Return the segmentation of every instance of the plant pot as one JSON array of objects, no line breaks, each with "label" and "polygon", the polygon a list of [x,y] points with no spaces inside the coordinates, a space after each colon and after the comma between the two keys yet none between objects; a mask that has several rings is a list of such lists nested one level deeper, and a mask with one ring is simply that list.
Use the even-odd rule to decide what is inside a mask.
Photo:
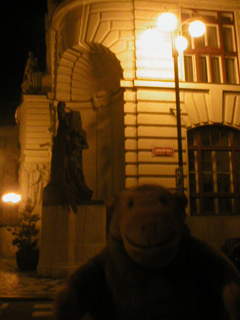
[{"label": "plant pot", "polygon": [[22,271],[25,271],[36,270],[39,258],[39,250],[20,250],[16,252],[16,260],[18,268]]}]

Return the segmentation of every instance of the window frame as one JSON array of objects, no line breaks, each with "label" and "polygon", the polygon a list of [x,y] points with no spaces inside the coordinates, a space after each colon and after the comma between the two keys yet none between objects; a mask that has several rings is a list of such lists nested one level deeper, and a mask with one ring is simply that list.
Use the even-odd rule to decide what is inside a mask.
[{"label": "window frame", "polygon": [[[191,43],[184,52],[184,56],[192,56],[193,68],[193,76],[194,82],[201,82],[200,71],[200,56],[208,56],[207,62],[209,66],[208,71],[208,83],[215,83],[214,80],[212,63],[211,56],[216,56],[221,57],[220,60],[221,63],[220,68],[221,76],[220,74],[221,84],[239,84],[240,79],[239,70],[239,62],[237,42],[236,28],[235,23],[235,17],[234,12],[226,11],[217,11],[190,9],[182,9],[182,15],[183,35],[187,34],[187,29],[188,23],[185,21],[190,17],[199,16],[203,15],[201,20],[205,23],[206,27],[211,27],[216,26],[216,33],[218,37],[217,41],[218,47],[212,47],[205,45],[208,41],[207,37],[207,33],[202,36],[204,40],[205,46],[201,47],[198,46],[198,42],[200,38],[192,38],[190,35]],[[227,28],[231,29],[232,38],[233,46],[233,51],[226,51],[224,47],[223,28]],[[233,83],[228,82],[227,69],[227,61],[225,60],[232,58],[235,60],[235,72],[234,76],[236,81]],[[230,17],[227,22],[227,15]],[[196,78],[194,77],[194,73],[196,73]],[[189,35],[187,38],[189,39]]]},{"label": "window frame", "polygon": [[[239,163],[240,155],[240,142],[236,143],[235,139],[237,134],[238,134],[240,140],[240,131],[230,127],[218,125],[209,125],[195,128],[188,130],[187,136],[188,138],[188,164],[190,207],[190,214],[195,216],[214,215],[240,215],[240,168],[238,168],[237,160]],[[216,167],[217,160],[212,161],[212,169],[211,173],[212,177],[212,184],[213,192],[208,192],[204,191],[204,187],[203,176],[207,171],[203,169],[203,160],[202,153],[205,151],[209,151],[213,153],[222,152],[229,152],[229,171],[219,171],[219,167],[214,169],[214,164]],[[210,134],[212,128],[216,128],[220,134],[222,128],[228,133],[229,145],[225,146],[209,145],[209,146],[201,144],[201,133],[203,129],[210,129],[208,134]],[[227,212],[223,213],[216,209],[220,201],[224,198],[232,199],[233,205],[233,213]],[[217,181],[218,176],[226,174],[229,174],[230,183],[229,187],[231,191],[227,192],[219,191],[218,188],[223,185]],[[204,201],[208,198],[214,200],[215,212],[210,213],[208,212],[204,212]],[[191,212],[192,203],[194,198],[197,204],[198,200],[199,209],[198,212]],[[195,145],[191,145],[190,140],[190,133],[196,137]],[[195,185],[192,188],[191,178],[191,174],[194,174]],[[190,151],[192,151],[194,155],[193,160],[190,156]],[[194,161],[194,170],[192,170],[191,161]],[[196,167],[195,165],[196,160]]]}]

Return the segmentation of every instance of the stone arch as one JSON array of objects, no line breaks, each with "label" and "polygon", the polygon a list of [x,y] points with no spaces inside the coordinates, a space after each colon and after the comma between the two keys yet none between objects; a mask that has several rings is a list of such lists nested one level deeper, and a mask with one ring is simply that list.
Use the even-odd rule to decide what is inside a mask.
[{"label": "stone arch", "polygon": [[85,178],[88,185],[93,191],[93,199],[106,200],[112,193],[118,193],[123,189],[125,184],[124,177],[124,146],[123,93],[120,87],[120,80],[122,76],[122,70],[119,62],[111,51],[101,45],[93,44],[89,45],[93,50],[83,53],[73,49],[66,50],[63,54],[59,64],[58,71],[56,89],[56,99],[59,101],[65,101],[70,108],[79,110],[81,114],[84,128],[88,135],[89,150],[86,150],[83,154],[83,165]]},{"label": "stone arch", "polygon": [[83,166],[85,178],[89,188],[93,190],[93,199],[102,200],[106,200],[111,194],[121,192],[125,185],[124,176],[124,123],[123,100],[123,93],[119,83],[123,73],[120,63],[114,54],[107,48],[99,44],[89,43],[88,46],[92,50],[82,52],[73,48],[68,49],[62,54],[57,72],[56,91],[56,100],[66,102],[67,107],[80,111],[84,128],[88,135],[89,150],[84,151],[83,156]]},{"label": "stone arch", "polygon": [[[122,71],[122,78],[127,79],[134,79],[135,73],[135,37],[133,11],[133,3],[129,2],[121,2],[123,1],[89,3],[85,4],[85,2],[76,0],[67,4],[61,4],[54,14],[52,24],[55,31],[53,36],[54,48],[52,48],[52,60],[55,60],[55,66],[52,68],[58,68],[58,70],[52,71],[53,75],[66,75],[67,70],[63,71],[61,67],[72,67],[72,63],[75,63],[78,58],[93,52],[98,53],[98,58],[106,57],[114,64],[114,68],[118,67],[114,61],[119,61]],[[55,88],[55,91],[58,95],[60,88]],[[59,79],[55,79],[54,85],[59,82]],[[103,48],[109,50],[104,52]]]},{"label": "stone arch", "polygon": [[[227,126],[234,129],[240,130],[240,96],[239,92],[219,90],[216,90],[216,86],[210,87],[210,91],[207,85],[205,90],[195,90],[183,91],[181,94],[182,124],[187,129],[183,131],[185,136],[186,145],[185,150],[188,156],[188,141],[187,137],[188,131],[197,127],[205,126],[210,125],[222,125]],[[187,178],[186,185],[189,186],[189,176],[187,172]],[[188,158],[187,161],[188,164]]]},{"label": "stone arch", "polygon": [[91,166],[91,170],[87,173],[86,181],[90,181],[89,187],[93,189],[95,198],[100,199],[106,198],[111,193],[117,193],[125,187],[124,156],[124,121],[123,92],[120,85],[120,79],[134,79],[135,52],[135,38],[133,18],[133,3],[120,1],[91,3],[83,1],[74,1],[66,4],[62,3],[55,12],[53,17],[54,41],[54,48],[52,52],[52,58],[55,62],[53,73],[53,88],[55,99],[59,101],[65,101],[67,106],[80,109],[84,127],[88,134],[90,148],[85,153],[86,157],[85,161],[86,165]]},{"label": "stone arch", "polygon": [[56,100],[70,101],[87,103],[102,99],[104,104],[104,96],[106,100],[105,103],[106,105],[110,99],[114,99],[118,96],[120,89],[120,80],[123,76],[123,72],[120,63],[114,54],[107,48],[101,45],[92,43],[93,44],[88,44],[91,50],[86,52],[82,52],[71,48],[66,50],[62,55],[57,72],[56,91]]},{"label": "stone arch", "polygon": [[240,130],[240,96],[239,92],[225,91],[217,91],[213,90],[195,91],[183,93],[183,99],[184,111],[182,117],[187,129],[193,128],[196,126],[212,124],[221,124],[233,127]]}]

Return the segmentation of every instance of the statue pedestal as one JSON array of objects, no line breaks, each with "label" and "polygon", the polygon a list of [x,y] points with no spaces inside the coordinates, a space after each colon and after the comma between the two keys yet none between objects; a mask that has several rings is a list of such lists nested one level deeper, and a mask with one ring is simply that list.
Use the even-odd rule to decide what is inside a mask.
[{"label": "statue pedestal", "polygon": [[39,262],[37,269],[37,276],[58,278],[66,276],[79,266],[98,253],[103,249],[106,243],[106,209],[103,204],[95,203],[78,205],[76,214],[61,206],[43,206],[42,219],[41,244]]}]

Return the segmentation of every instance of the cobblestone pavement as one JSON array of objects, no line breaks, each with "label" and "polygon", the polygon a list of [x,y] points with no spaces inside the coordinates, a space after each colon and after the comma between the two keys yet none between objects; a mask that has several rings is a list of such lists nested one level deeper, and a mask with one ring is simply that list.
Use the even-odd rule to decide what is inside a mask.
[{"label": "cobblestone pavement", "polygon": [[42,298],[53,299],[58,291],[59,291],[65,279],[41,278],[37,276],[36,272],[22,272],[18,270],[15,259],[8,258],[0,259],[0,298]]}]

